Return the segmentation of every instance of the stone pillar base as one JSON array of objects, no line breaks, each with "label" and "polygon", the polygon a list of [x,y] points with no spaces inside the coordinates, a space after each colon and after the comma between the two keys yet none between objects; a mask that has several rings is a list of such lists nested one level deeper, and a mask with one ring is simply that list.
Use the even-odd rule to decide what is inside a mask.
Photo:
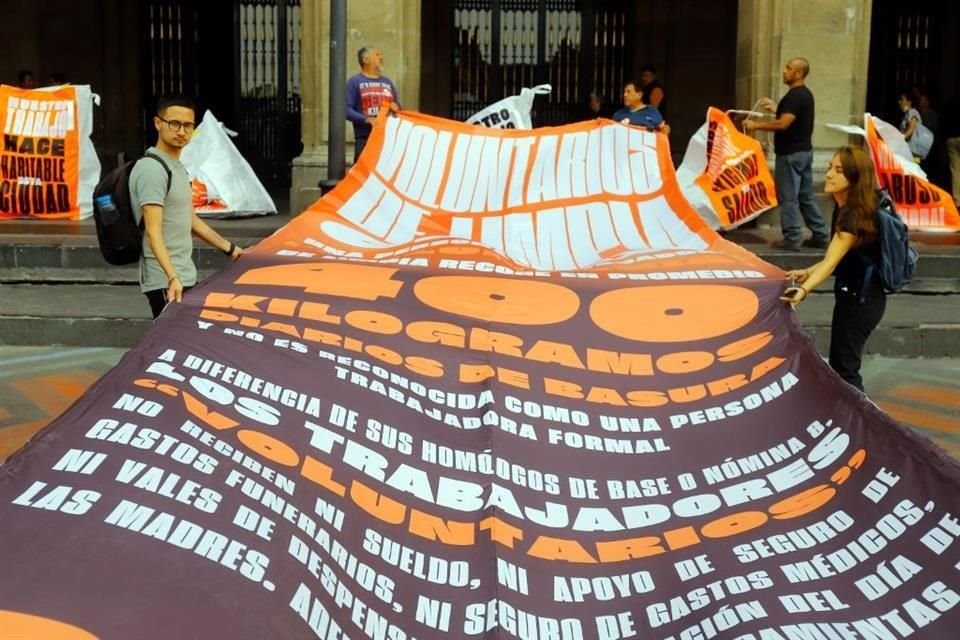
[{"label": "stone pillar base", "polygon": [[[321,143],[317,148],[294,159],[292,165],[292,184],[290,194],[290,202],[291,216],[298,215],[320,198],[322,194],[319,183],[327,179],[328,175],[328,144]],[[354,149],[351,141],[345,150],[345,165],[348,173],[351,167]]]},{"label": "stone pillar base", "polygon": [[[301,0],[301,113],[303,154],[293,161],[290,197],[291,214],[296,216],[321,197],[320,181],[327,179],[328,109],[329,94],[325,92],[329,84],[330,0]],[[347,77],[359,72],[355,54],[361,46],[370,45],[383,49],[387,62],[386,73],[398,86],[401,105],[406,109],[416,110],[418,104],[421,72],[421,0],[407,0],[403,2],[383,2],[379,0],[351,0],[348,4],[347,19]],[[353,160],[352,128],[347,121],[333,124],[347,129],[346,159],[348,168]]]},{"label": "stone pillar base", "polygon": [[326,179],[328,162],[326,152],[304,154],[294,159],[292,165],[292,184],[290,192],[290,213],[292,217],[301,213],[321,197],[320,181]]}]

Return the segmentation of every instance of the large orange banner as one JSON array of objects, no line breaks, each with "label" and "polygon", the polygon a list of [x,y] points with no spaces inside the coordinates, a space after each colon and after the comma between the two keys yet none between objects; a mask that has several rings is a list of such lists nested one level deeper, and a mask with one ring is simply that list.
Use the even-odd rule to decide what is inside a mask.
[{"label": "large orange banner", "polygon": [[0,217],[80,218],[79,193],[80,155],[79,130],[79,111],[75,87],[66,86],[53,90],[24,90],[0,84],[0,120],[3,124],[3,146],[0,155]]},{"label": "large orange banner", "polygon": [[691,139],[677,175],[685,196],[712,228],[719,229],[735,228],[777,205],[775,185],[761,145],[757,140],[739,131],[726,113],[712,107],[708,109],[706,123]]},{"label": "large orange banner", "polygon": [[[904,157],[894,152],[878,129],[878,124],[870,114],[865,115],[866,138],[880,185],[889,192],[894,201],[898,213],[912,230],[942,231],[960,231],[960,214],[951,195],[925,179],[918,166],[913,163],[911,156]],[[888,135],[900,135],[887,124]]]},{"label": "large orange banner", "polygon": [[167,308],[144,339],[76,404],[0,469],[0,623],[30,638],[167,640],[171,638],[283,639],[724,640],[954,639],[960,614],[960,469],[931,445],[903,429],[826,367],[782,295],[784,272],[717,236],[680,195],[664,137],[607,121],[528,131],[487,129],[407,112],[389,116],[383,111],[359,162],[339,186],[290,224]]}]

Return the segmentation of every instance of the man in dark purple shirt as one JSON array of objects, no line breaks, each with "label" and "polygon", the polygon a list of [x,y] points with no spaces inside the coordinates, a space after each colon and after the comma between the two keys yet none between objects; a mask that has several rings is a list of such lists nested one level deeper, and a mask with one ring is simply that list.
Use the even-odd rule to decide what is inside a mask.
[{"label": "man in dark purple shirt", "polygon": [[362,71],[348,79],[346,90],[346,118],[353,123],[355,138],[355,164],[366,143],[372,129],[372,124],[376,118],[381,106],[389,105],[390,110],[397,110],[399,106],[399,94],[393,82],[388,78],[381,75],[383,67],[383,57],[380,51],[370,46],[365,46],[359,50],[357,56]]}]

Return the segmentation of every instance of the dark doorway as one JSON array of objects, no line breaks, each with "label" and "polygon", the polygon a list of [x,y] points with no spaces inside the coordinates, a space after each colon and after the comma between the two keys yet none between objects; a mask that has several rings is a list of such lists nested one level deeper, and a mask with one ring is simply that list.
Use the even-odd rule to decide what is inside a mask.
[{"label": "dark doorway", "polygon": [[905,3],[888,0],[873,0],[866,110],[896,126],[900,124],[903,114],[896,101],[902,91],[920,88],[929,98],[931,112],[922,112],[923,121],[934,133],[934,147],[922,165],[932,182],[949,189],[950,180],[944,136],[939,131],[949,110],[958,108],[960,97],[960,74],[957,70],[957,63],[960,59],[960,5],[930,0],[915,0]]},{"label": "dark doorway", "polygon": [[944,3],[918,0],[909,3],[875,0],[873,5],[867,98],[867,111],[897,125],[902,114],[897,104],[900,91],[922,86],[928,92],[940,92],[941,53],[943,32],[940,26],[943,20]]},{"label": "dark doorway", "polygon": [[548,95],[537,98],[534,114],[535,126],[561,124],[573,120],[582,109],[588,93],[595,90],[610,96],[618,92],[630,63],[629,54],[632,49],[632,4],[612,1],[544,0],[456,0],[448,5],[446,19],[451,26],[452,40],[447,44],[450,58],[445,71],[449,81],[448,112],[455,119],[464,120],[484,107],[505,97],[519,94],[522,88],[548,83],[554,90]]},{"label": "dark doorway", "polygon": [[704,123],[707,107],[734,108],[735,104],[737,0],[639,0],[634,2],[599,0],[422,0],[423,62],[420,108],[426,112],[462,120],[501,98],[519,93],[521,88],[545,82],[553,86],[552,94],[535,98],[533,126],[561,124],[584,119],[587,95],[595,90],[615,108],[620,106],[623,82],[638,75],[642,65],[654,64],[668,95],[673,156],[681,156],[692,133]]},{"label": "dark doorway", "polygon": [[152,123],[153,107],[158,97],[170,93],[182,93],[193,96],[199,105],[198,118],[207,108],[229,128],[237,132],[234,142],[268,189],[289,188],[291,160],[300,152],[300,0],[142,0],[143,68],[143,91],[145,146],[155,139]]}]

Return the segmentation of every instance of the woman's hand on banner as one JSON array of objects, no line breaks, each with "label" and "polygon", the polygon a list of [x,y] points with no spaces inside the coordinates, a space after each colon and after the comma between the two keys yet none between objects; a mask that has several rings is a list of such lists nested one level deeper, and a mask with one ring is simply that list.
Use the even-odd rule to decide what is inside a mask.
[{"label": "woman's hand on banner", "polygon": [[793,306],[806,299],[808,294],[808,290],[801,286],[799,287],[790,287],[786,289],[784,293],[779,299],[792,305]]},{"label": "woman's hand on banner", "polygon": [[788,278],[795,281],[800,284],[803,284],[807,279],[809,275],[809,269],[798,269],[796,270],[790,270],[786,272],[787,279]]},{"label": "woman's hand on banner", "polygon": [[178,303],[182,301],[183,293],[183,285],[179,277],[176,275],[169,279],[167,294],[167,303],[176,302]]}]

